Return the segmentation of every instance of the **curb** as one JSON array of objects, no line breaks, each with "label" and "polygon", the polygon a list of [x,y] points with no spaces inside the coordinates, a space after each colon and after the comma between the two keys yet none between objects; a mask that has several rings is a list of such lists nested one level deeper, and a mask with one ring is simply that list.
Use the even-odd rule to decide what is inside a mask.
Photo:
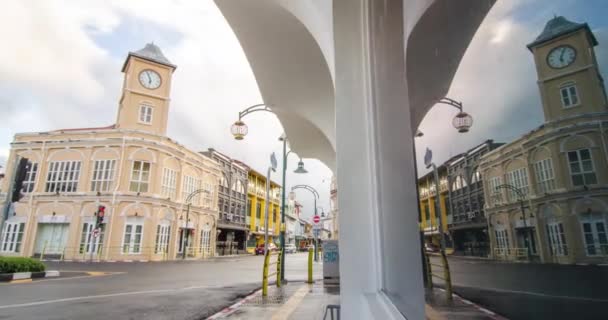
[{"label": "curb", "polygon": [[206,320],[211,320],[220,319],[228,316],[235,312],[241,305],[250,300],[256,295],[260,293],[262,289],[259,287],[255,289],[249,294],[235,303],[224,308],[218,312],[206,318]]},{"label": "curb", "polygon": [[60,276],[60,271],[44,271],[42,272],[28,272],[8,273],[0,274],[0,282],[9,282],[17,280],[23,280],[41,278],[52,277],[56,277]]}]

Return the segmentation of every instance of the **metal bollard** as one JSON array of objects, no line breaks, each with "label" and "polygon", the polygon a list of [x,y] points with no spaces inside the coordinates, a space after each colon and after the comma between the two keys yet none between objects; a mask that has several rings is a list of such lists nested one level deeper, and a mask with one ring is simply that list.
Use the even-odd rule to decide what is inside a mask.
[{"label": "metal bollard", "polygon": [[282,261],[281,257],[282,257],[283,250],[281,249],[277,258],[277,272],[276,285],[277,287],[281,287],[281,267]]},{"label": "metal bollard", "polygon": [[311,248],[309,248],[308,263],[308,279],[307,283],[312,284],[313,282],[313,249]]},{"label": "metal bollard", "polygon": [[269,263],[270,251],[267,251],[265,255],[264,261],[263,272],[262,291],[262,296],[266,297],[268,294],[268,269]]},{"label": "metal bollard", "polygon": [[443,263],[444,269],[444,279],[446,287],[446,291],[447,299],[451,302],[453,298],[452,295],[452,286],[450,273],[448,261],[445,252],[442,252],[441,256],[442,256]]}]

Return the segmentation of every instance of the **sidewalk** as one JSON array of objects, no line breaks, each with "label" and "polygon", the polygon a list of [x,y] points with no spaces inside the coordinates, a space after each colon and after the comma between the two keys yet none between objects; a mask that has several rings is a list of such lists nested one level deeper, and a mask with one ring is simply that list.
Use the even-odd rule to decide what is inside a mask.
[{"label": "sidewalk", "polygon": [[[332,319],[329,311],[324,319],[327,305],[339,305],[339,299],[340,289],[339,285],[325,284],[321,281],[316,281],[313,285],[302,282],[291,282],[280,288],[270,285],[268,296],[262,298],[261,291],[257,291],[236,304],[209,318],[209,320],[222,319],[239,320],[262,319],[281,320],[285,319],[296,320],[328,320]],[[426,314],[428,320],[463,319],[483,320],[482,319],[504,320],[504,318],[469,301],[455,295],[452,304],[447,303],[445,292],[441,289],[436,289],[426,294]],[[335,315],[334,320],[338,319]]]}]

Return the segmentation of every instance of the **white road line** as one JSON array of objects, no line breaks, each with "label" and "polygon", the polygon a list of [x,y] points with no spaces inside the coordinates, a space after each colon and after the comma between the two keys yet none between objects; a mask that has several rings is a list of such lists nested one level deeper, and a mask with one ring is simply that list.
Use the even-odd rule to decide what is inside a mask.
[{"label": "white road line", "polygon": [[542,297],[555,298],[577,300],[595,302],[607,302],[608,304],[608,299],[600,299],[584,297],[566,296],[546,294],[544,293],[529,292],[525,291],[511,290],[502,289],[486,287],[473,287],[469,285],[466,285],[453,283],[453,285],[464,287],[468,289],[486,290],[491,291],[506,293],[513,293],[518,294],[538,296]]},{"label": "white road line", "polygon": [[27,307],[34,306],[57,303],[93,299],[106,298],[111,297],[124,296],[144,294],[163,293],[176,292],[197,289],[201,289],[220,288],[220,286],[191,286],[189,287],[173,289],[162,289],[152,290],[138,291],[126,292],[107,294],[75,297],[40,301],[26,303],[6,305],[0,305],[0,309]]}]

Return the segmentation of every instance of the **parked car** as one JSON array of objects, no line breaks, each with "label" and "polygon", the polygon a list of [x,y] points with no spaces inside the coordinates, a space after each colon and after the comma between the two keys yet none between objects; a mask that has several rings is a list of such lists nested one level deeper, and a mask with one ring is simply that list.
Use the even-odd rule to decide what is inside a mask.
[{"label": "parked car", "polygon": [[296,246],[293,244],[287,244],[285,247],[285,253],[296,253],[297,249],[296,251]]},{"label": "parked car", "polygon": [[[264,254],[265,246],[264,244],[260,244],[254,249],[255,255],[262,255]],[[269,246],[269,250],[272,251],[278,251],[278,247],[273,243],[270,243]]]}]

